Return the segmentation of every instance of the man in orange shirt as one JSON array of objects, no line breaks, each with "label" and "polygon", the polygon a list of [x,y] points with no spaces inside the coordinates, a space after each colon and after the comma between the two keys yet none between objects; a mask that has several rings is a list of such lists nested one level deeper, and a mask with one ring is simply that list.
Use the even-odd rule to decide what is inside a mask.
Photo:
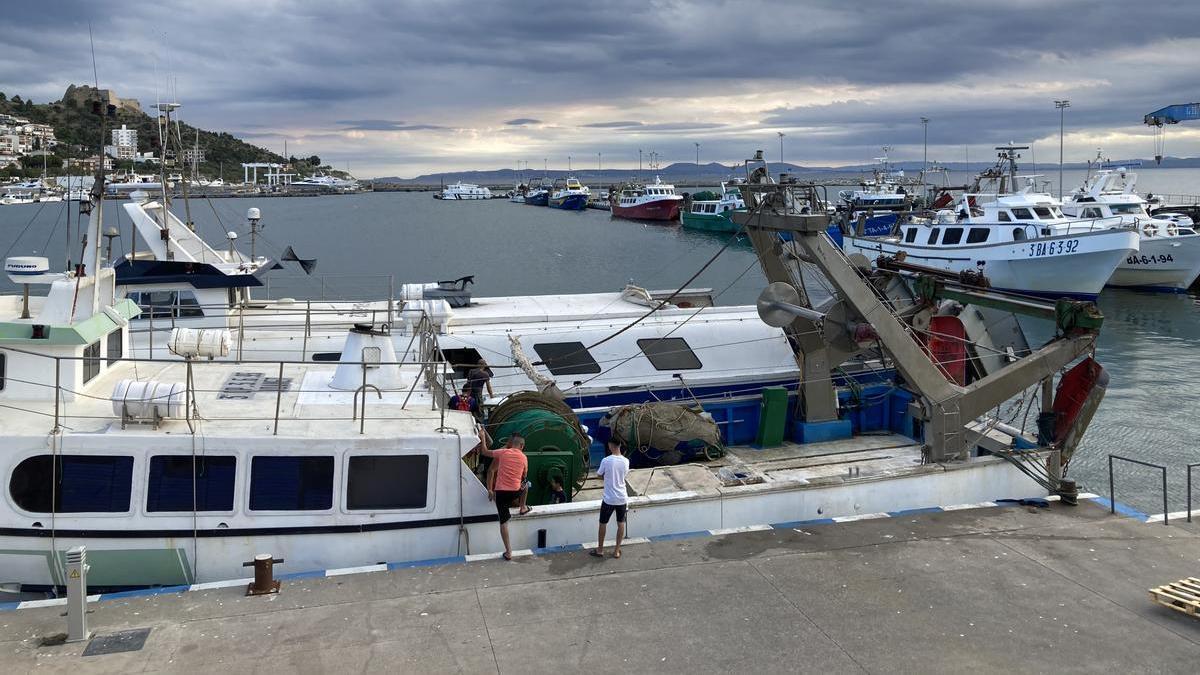
[{"label": "man in orange shirt", "polygon": [[504,560],[512,560],[512,554],[507,523],[511,516],[510,509],[514,504],[519,505],[519,512],[522,516],[532,510],[526,506],[527,488],[526,480],[528,464],[523,448],[525,444],[524,438],[519,434],[514,433],[509,439],[506,447],[494,450],[490,450],[486,441],[486,433],[481,430],[480,447],[481,454],[493,458],[487,473],[486,483],[490,499],[495,501],[499,518],[500,530],[505,549]]}]

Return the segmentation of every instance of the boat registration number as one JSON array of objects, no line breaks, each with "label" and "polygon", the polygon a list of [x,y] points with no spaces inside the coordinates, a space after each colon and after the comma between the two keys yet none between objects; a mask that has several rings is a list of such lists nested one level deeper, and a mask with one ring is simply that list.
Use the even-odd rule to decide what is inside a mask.
[{"label": "boat registration number", "polygon": [[1173,256],[1170,254],[1161,254],[1157,255],[1132,255],[1126,258],[1126,264],[1133,265],[1146,265],[1159,264],[1173,262]]},{"label": "boat registration number", "polygon": [[1067,240],[1062,240],[1042,242],[1032,242],[1028,244],[1028,253],[1027,257],[1036,257],[1074,253],[1077,249],[1079,243],[1077,239],[1071,239]]}]

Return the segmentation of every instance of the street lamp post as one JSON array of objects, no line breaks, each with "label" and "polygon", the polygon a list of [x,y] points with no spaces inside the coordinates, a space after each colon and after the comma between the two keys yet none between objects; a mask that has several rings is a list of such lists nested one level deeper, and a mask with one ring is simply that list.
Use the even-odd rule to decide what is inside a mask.
[{"label": "street lamp post", "polygon": [[642,170],[642,153],[643,153],[642,149],[638,149],[639,157],[639,176]]},{"label": "street lamp post", "polygon": [[783,166],[784,156],[783,151],[785,134],[782,132],[776,132],[779,138],[780,144],[780,172],[783,173]]},{"label": "street lamp post", "polygon": [[928,128],[929,118],[925,117],[920,117],[920,120],[923,126],[923,174],[927,171],[928,167],[927,152]]},{"label": "street lamp post", "polygon": [[571,173],[572,167],[572,157],[570,154],[568,157],[568,173]]},{"label": "street lamp post", "polygon": [[1059,170],[1059,199],[1063,199],[1063,166],[1064,154],[1063,150],[1064,146],[1065,109],[1070,106],[1070,101],[1066,99],[1061,100],[1055,100],[1055,107],[1060,110],[1060,147]]}]

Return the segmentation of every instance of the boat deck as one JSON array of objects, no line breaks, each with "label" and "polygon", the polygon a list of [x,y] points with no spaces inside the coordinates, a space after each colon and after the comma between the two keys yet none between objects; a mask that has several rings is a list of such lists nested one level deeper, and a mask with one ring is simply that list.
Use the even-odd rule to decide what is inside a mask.
[{"label": "boat deck", "polygon": [[480,672],[560,673],[566,667],[596,672],[997,672],[1193,672],[1200,653],[1200,627],[1194,618],[1152,603],[1146,590],[1194,574],[1200,551],[1200,530],[1179,524],[1167,527],[1109,514],[1106,508],[1084,501],[1078,508],[1059,505],[942,511],[823,525],[772,528],[754,532],[630,542],[621,560],[591,558],[583,551],[520,553],[514,562],[490,560],[285,580],[279,595],[245,598],[245,580],[195,590],[101,600],[90,605],[89,622],[97,648],[120,631],[148,630],[143,643],[126,652],[81,656],[89,642],[44,647],[42,640],[67,630],[62,605],[25,608],[0,614],[0,664],[6,672],[282,671],[317,672]]},{"label": "boat deck", "polygon": [[[626,481],[632,496],[662,495],[685,491],[701,496],[722,494],[726,489],[739,486],[777,483],[804,484],[832,484],[848,479],[882,478],[910,474],[923,470],[920,444],[899,434],[868,434],[842,440],[803,445],[789,442],[775,448],[730,447],[724,456],[716,460],[671,466],[632,469]],[[602,480],[592,473],[575,501],[600,500],[603,489]]]}]

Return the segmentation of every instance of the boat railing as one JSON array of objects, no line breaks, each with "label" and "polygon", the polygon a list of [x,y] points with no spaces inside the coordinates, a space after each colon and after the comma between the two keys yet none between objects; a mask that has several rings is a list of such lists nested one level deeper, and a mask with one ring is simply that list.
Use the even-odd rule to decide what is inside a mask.
[{"label": "boat railing", "polygon": [[322,300],[339,300],[350,301],[366,297],[381,297],[386,291],[386,297],[392,297],[395,290],[395,277],[391,274],[318,274],[314,275],[266,276],[264,280],[264,292],[268,300],[292,295]]},{"label": "boat railing", "polygon": [[1055,224],[1050,231],[1055,234],[1078,234],[1109,230],[1135,230],[1137,225],[1126,222],[1121,216],[1110,216],[1098,218],[1071,220],[1064,224]]},{"label": "boat railing", "polygon": [[1200,195],[1190,194],[1166,193],[1153,193],[1146,196],[1147,200],[1153,199],[1149,206],[1156,209],[1175,207],[1185,207],[1200,206]]},{"label": "boat railing", "polygon": [[[273,436],[280,433],[283,396],[330,392],[327,387],[303,389],[304,377],[294,377],[302,369],[312,368],[312,363],[290,360],[244,360],[237,362],[241,373],[256,371],[263,375],[259,388],[252,391],[231,390],[226,380],[216,389],[197,386],[195,372],[231,363],[193,358],[120,357],[117,362],[154,366],[146,371],[161,375],[164,366],[184,366],[184,421],[192,433],[199,433],[200,423],[270,422]],[[369,380],[370,371],[381,367],[420,368],[408,385],[396,392],[401,410],[408,410],[419,400],[428,400],[429,410],[439,412],[439,429],[446,429],[445,417],[452,390],[450,364],[441,356],[435,325],[425,316],[419,322],[404,356],[396,361],[340,360],[336,366],[353,366],[362,370],[362,384],[352,392],[353,400],[348,413],[332,414],[324,411],[345,411],[344,407],[322,406],[296,406],[297,413],[284,421],[357,423],[359,434],[365,434],[367,420],[395,420],[394,408],[372,415],[368,414],[368,401],[372,392],[381,400],[384,394]],[[51,418],[53,422],[51,433],[59,434],[91,422],[118,421],[123,426],[132,423],[152,423],[156,428],[169,418],[160,411],[175,403],[179,391],[137,399],[155,410],[150,419],[135,419],[129,414],[73,412],[78,406],[68,406],[69,401],[88,400],[114,402],[114,393],[93,393],[85,383],[79,390],[63,383],[64,364],[75,361],[87,363],[106,362],[106,357],[52,355],[5,345],[0,350],[45,359],[53,368],[37,369],[31,372],[53,373],[53,379],[29,380],[9,372],[5,382],[43,389],[53,389],[53,412],[23,406],[36,404],[44,399],[18,399],[5,401],[4,407],[13,411]],[[227,406],[217,415],[201,410],[199,402],[202,397],[212,400],[250,398],[259,393],[274,396],[273,414],[255,414],[256,406]],[[420,385],[424,385],[421,399],[413,399]],[[416,358],[405,358],[414,347]],[[135,367],[131,379],[140,380]],[[395,398],[388,405],[397,405]]]}]

